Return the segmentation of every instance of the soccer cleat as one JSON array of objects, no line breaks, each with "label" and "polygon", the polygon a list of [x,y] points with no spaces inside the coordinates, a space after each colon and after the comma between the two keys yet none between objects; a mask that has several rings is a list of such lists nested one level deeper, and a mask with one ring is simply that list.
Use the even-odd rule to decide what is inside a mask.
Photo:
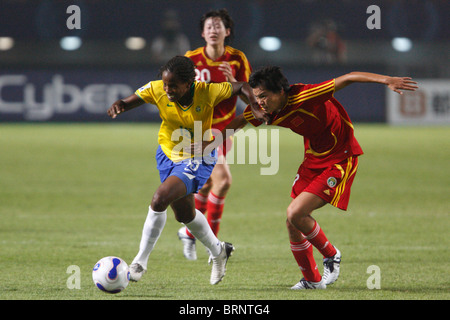
[{"label": "soccer cleat", "polygon": [[146,271],[143,266],[138,263],[133,263],[129,266],[130,276],[130,281],[138,282]]},{"label": "soccer cleat", "polygon": [[295,290],[312,289],[326,289],[326,285],[324,280],[322,277],[321,281],[317,282],[308,281],[303,278],[297,283],[297,284],[292,287],[291,286],[291,290]]},{"label": "soccer cleat", "polygon": [[212,269],[210,281],[211,284],[214,285],[218,283],[222,280],[225,275],[226,269],[226,265],[229,258],[234,250],[234,246],[231,244],[226,242],[222,242],[221,245],[221,249],[222,247],[221,253],[216,257],[212,257]]},{"label": "soccer cleat", "polygon": [[197,260],[196,247],[196,240],[195,238],[191,238],[187,235],[186,231],[186,227],[181,227],[178,231],[178,236],[181,241],[182,241],[183,245],[183,253],[186,259],[191,260]]},{"label": "soccer cleat", "polygon": [[332,257],[328,258],[324,258],[323,261],[324,268],[323,279],[327,285],[333,284],[338,278],[339,276],[340,270],[341,254],[339,250],[335,247],[336,251],[336,254]]}]

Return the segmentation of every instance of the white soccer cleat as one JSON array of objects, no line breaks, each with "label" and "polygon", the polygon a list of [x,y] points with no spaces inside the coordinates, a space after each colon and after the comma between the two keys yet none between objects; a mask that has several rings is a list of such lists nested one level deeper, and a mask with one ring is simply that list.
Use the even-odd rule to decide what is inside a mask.
[{"label": "white soccer cleat", "polygon": [[291,290],[295,290],[314,289],[326,289],[326,285],[324,280],[322,277],[321,281],[317,282],[308,281],[303,278],[297,283],[297,284],[292,287],[291,286]]},{"label": "white soccer cleat", "polygon": [[177,232],[179,238],[182,242],[183,246],[183,253],[185,258],[189,260],[197,260],[196,247],[196,240],[195,238],[191,238],[187,235],[186,231],[186,227],[182,227],[178,230],[178,234]]},{"label": "white soccer cleat", "polygon": [[217,284],[222,280],[225,275],[226,269],[226,265],[229,258],[234,250],[234,246],[232,244],[225,242],[221,242],[221,248],[222,248],[221,252],[218,257],[213,257],[211,258],[212,262],[212,270],[211,274],[210,283],[213,285]]},{"label": "white soccer cleat", "polygon": [[130,276],[130,281],[134,281],[135,282],[139,281],[142,277],[144,273],[146,273],[147,270],[141,265],[138,263],[133,263],[129,266]]},{"label": "white soccer cleat", "polygon": [[335,255],[332,257],[328,258],[324,258],[323,261],[324,268],[323,279],[327,285],[333,284],[338,278],[339,277],[340,269],[341,256],[341,252],[335,247],[336,251],[337,251]]}]

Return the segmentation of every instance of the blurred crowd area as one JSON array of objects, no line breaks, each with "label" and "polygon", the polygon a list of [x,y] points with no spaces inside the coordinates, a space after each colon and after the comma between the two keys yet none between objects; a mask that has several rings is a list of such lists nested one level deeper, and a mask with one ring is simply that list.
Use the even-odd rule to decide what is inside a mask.
[{"label": "blurred crowd area", "polygon": [[[147,65],[157,65],[176,54],[183,54],[189,49],[203,45],[199,23],[202,14],[212,9],[227,8],[235,23],[235,36],[232,46],[244,51],[253,65],[273,63],[289,66],[313,66],[318,67],[334,65],[367,66],[386,66],[426,77],[449,77],[448,54],[450,47],[450,0],[387,0],[377,1],[355,0],[231,0],[223,1],[201,0],[167,0],[163,1],[133,0],[124,1],[112,0],[1,0],[0,5],[0,67],[13,66],[39,67],[52,66],[73,66],[77,65],[129,67]],[[65,25],[70,14],[65,11],[71,5],[79,6],[81,14],[81,23],[79,29],[70,29]],[[62,51],[60,42],[65,37],[79,37],[80,46],[72,52]],[[275,39],[279,43],[277,48],[262,48],[261,41],[265,38]],[[368,28],[368,20],[375,14],[379,14],[379,28]],[[374,5],[378,8],[378,13],[368,9]]]},{"label": "blurred crowd area", "polygon": [[[200,28],[200,20],[203,14],[213,9],[226,8],[234,21],[234,38],[231,46],[244,52],[254,70],[263,65],[279,65],[291,82],[317,83],[355,70],[410,77],[420,80],[421,89],[418,95],[403,95],[401,100],[392,100],[383,86],[365,85],[365,95],[361,95],[361,87],[355,85],[339,94],[339,99],[345,106],[354,121],[402,123],[450,123],[450,66],[448,57],[450,50],[450,1],[444,0],[177,0],[0,0],[0,121],[107,121],[106,110],[114,100],[131,94],[137,88],[157,76],[159,67],[173,56],[205,45]],[[122,117],[122,121],[159,121],[157,109],[150,106]]]}]

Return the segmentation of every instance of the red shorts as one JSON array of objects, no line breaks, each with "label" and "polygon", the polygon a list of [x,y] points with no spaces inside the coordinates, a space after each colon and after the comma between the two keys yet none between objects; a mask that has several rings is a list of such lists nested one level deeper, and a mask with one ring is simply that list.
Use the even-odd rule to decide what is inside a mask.
[{"label": "red shorts", "polygon": [[347,159],[342,162],[326,168],[316,169],[307,168],[302,165],[299,168],[293,184],[291,195],[292,198],[296,198],[301,192],[308,192],[317,195],[325,201],[338,208],[346,211],[348,205],[351,187],[358,167],[358,157],[354,156]]}]

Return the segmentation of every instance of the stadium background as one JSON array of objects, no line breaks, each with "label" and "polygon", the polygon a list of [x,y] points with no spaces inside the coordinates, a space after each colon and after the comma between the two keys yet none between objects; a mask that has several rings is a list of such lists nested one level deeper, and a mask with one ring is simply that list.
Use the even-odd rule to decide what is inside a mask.
[{"label": "stadium background", "polygon": [[[108,121],[105,111],[114,100],[129,94],[142,85],[157,77],[158,69],[163,62],[153,58],[150,49],[152,41],[163,32],[162,28],[167,10],[174,10],[181,32],[187,36],[192,49],[204,44],[198,25],[201,15],[212,8],[227,8],[235,21],[235,39],[231,45],[245,52],[253,68],[268,64],[276,64],[281,66],[291,82],[313,83],[323,81],[350,71],[359,70],[438,81],[441,89],[425,93],[425,102],[407,100],[415,105],[405,112],[416,123],[421,123],[421,115],[429,108],[439,122],[449,123],[449,113],[450,71],[448,59],[450,44],[449,2],[432,0],[420,1],[318,1],[306,0],[284,1],[207,1],[203,0],[189,1],[174,0],[164,1],[104,1],[45,1],[3,0],[0,5],[0,122],[21,121]],[[362,87],[355,85],[336,95],[345,106],[354,122],[388,122],[388,108],[401,108],[388,105],[385,88],[377,85],[364,85],[365,95],[358,94]],[[345,60],[326,62],[318,60],[313,50],[306,42],[313,25],[325,20],[333,22],[339,35],[345,43]],[[123,116],[118,121],[159,121],[156,108],[148,107]],[[69,29],[65,23],[72,14],[65,12],[71,4],[80,7],[81,29]],[[379,29],[368,29],[367,22],[372,13],[367,8],[374,3],[379,7],[381,20]],[[264,51],[258,42],[264,37],[276,37],[282,44],[277,51]],[[63,37],[78,37],[82,45],[75,49],[66,50],[61,47]],[[398,51],[392,46],[393,38],[400,38],[413,46],[407,51]],[[133,50],[126,47],[125,43],[131,36],[137,43]]]},{"label": "stadium background", "polygon": [[[292,304],[271,304],[271,316],[281,318],[291,306],[293,312],[318,312],[308,301],[308,308],[298,300],[323,299],[426,299],[449,300],[450,276],[447,270],[449,241],[449,122],[450,68],[448,60],[450,34],[449,21],[450,2],[434,0],[381,1],[351,0],[212,1],[200,0],[133,1],[95,0],[76,1],[0,0],[0,271],[0,300],[59,299],[252,300],[292,300]],[[159,184],[154,155],[157,146],[158,118],[156,107],[149,105],[122,115],[113,121],[106,116],[106,110],[113,101],[155,78],[162,63],[152,56],[151,44],[161,34],[165,11],[176,10],[180,27],[193,49],[204,44],[198,27],[200,16],[210,8],[228,8],[235,22],[236,35],[232,45],[245,52],[254,69],[269,63],[280,65],[291,82],[318,82],[355,70],[410,76],[419,81],[420,89],[417,93],[392,96],[381,84],[356,84],[336,93],[356,125],[356,134],[365,152],[352,191],[351,208],[344,214],[328,205],[317,213],[318,222],[344,255],[340,279],[336,284],[318,292],[293,292],[287,289],[299,280],[300,273],[290,251],[285,228],[285,219],[293,177],[303,156],[300,137],[282,129],[275,128],[279,133],[279,170],[276,176],[260,175],[261,164],[232,165],[233,185],[228,196],[220,237],[235,244],[237,249],[227,266],[227,278],[218,286],[209,285],[210,268],[205,250],[198,249],[199,261],[186,263],[176,234],[180,226],[170,214],[164,231],[151,257],[151,269],[140,282],[113,296],[102,293],[92,283],[92,267],[102,256],[117,255],[129,262],[135,255],[150,197]],[[318,62],[307,41],[311,25],[332,18],[347,47],[345,62]],[[66,23],[71,14],[65,12],[70,5],[78,5],[81,11],[81,29],[68,29]],[[367,28],[368,7],[374,4],[380,8],[381,29]],[[260,38],[278,37],[282,44],[278,51],[264,51],[259,44]],[[373,290],[372,274],[367,273],[371,265],[381,269],[380,290]],[[401,309],[403,314],[423,311],[420,302]],[[76,274],[66,272],[70,266],[79,266],[78,286]],[[385,308],[369,308],[369,312],[385,316]],[[134,51],[125,46],[128,37],[134,38]],[[179,309],[174,302],[165,312],[177,313]],[[404,46],[393,48],[392,42],[396,36]],[[159,300],[147,310],[165,307]],[[415,125],[398,126],[385,123],[407,123]]]}]

